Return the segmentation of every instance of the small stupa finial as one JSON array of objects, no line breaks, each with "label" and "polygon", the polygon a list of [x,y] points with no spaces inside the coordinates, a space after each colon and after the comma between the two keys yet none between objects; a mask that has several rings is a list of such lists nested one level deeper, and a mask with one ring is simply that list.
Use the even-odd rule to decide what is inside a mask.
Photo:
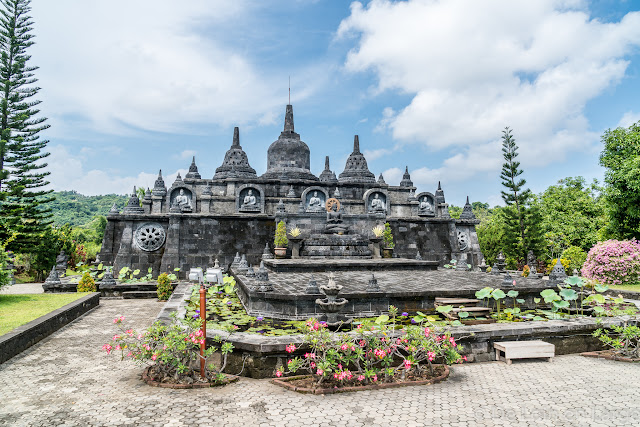
[{"label": "small stupa finial", "polygon": [[325,159],[325,170],[330,170],[329,156],[326,156]]},{"label": "small stupa finial", "polygon": [[359,137],[358,135],[354,135],[354,144],[353,153],[360,153],[359,142]]},{"label": "small stupa finial", "polygon": [[232,146],[236,146],[234,147],[240,146],[239,139],[239,127],[234,127],[233,141]]}]

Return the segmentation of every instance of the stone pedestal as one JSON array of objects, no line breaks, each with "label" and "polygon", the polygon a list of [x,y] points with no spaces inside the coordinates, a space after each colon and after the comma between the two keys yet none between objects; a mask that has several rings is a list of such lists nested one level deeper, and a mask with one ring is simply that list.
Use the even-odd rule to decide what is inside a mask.
[{"label": "stone pedestal", "polygon": [[293,237],[289,237],[289,241],[291,245],[292,257],[293,258],[300,258],[300,249],[301,243],[303,239],[299,237],[295,238]]},{"label": "stone pedestal", "polygon": [[371,246],[372,255],[374,259],[380,259],[381,257],[380,244],[382,240],[382,238],[374,237],[376,238],[370,238],[369,240],[371,243],[370,248]]},{"label": "stone pedestal", "polygon": [[200,212],[203,213],[207,214],[211,212],[211,202],[212,196],[210,195],[202,195],[200,198]]}]

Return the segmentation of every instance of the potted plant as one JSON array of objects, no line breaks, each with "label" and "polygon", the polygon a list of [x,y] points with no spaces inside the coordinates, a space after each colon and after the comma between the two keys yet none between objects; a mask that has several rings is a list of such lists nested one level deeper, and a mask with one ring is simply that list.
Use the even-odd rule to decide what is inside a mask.
[{"label": "potted plant", "polygon": [[300,245],[302,240],[301,234],[301,230],[297,226],[292,228],[289,232],[289,239],[292,244],[292,258],[299,258]]},{"label": "potted plant", "polygon": [[393,250],[395,246],[391,229],[390,225],[387,221],[385,224],[383,235],[383,244],[384,246],[382,250],[384,258],[392,258]]},{"label": "potted plant", "polygon": [[286,226],[284,221],[280,221],[277,225],[275,234],[274,245],[274,251],[277,258],[284,258],[286,255],[286,251],[288,243]]}]

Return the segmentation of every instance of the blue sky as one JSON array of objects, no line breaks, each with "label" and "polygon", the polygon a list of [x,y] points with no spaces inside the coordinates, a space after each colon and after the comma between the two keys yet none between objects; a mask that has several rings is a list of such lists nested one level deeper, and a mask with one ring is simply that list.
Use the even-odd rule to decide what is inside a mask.
[{"label": "blue sky", "polygon": [[603,170],[597,165],[602,131],[640,121],[640,1],[582,1],[576,0],[496,1],[426,0],[354,2],[334,0],[192,0],[188,2],[157,0],[90,2],[79,0],[33,1],[36,43],[31,49],[33,65],[38,65],[41,109],[52,127],[47,131],[51,187],[57,190],[76,190],[86,195],[130,192],[133,185],[151,187],[160,167],[170,184],[178,171],[186,171],[194,154],[202,177],[211,178],[231,143],[234,126],[239,126],[242,146],[259,175],[266,170],[266,150],[282,129],[290,75],[296,129],[311,149],[311,170],[318,175],[324,167],[324,155],[330,155],[332,170],[340,174],[352,148],[353,134],[358,134],[372,173],[383,173],[387,183],[397,185],[406,165],[419,191],[433,191],[440,179],[449,203],[462,205],[465,197],[494,204],[500,203],[501,133],[509,125],[519,145],[521,161],[529,187],[537,193],[566,176],[603,179]]}]

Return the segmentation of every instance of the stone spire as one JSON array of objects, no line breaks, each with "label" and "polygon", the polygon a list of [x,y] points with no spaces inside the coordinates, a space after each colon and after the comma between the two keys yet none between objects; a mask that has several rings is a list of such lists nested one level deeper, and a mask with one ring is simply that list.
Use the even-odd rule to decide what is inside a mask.
[{"label": "stone spire", "polygon": [[145,190],[144,200],[149,201],[151,200],[152,196],[152,194],[150,188],[147,188],[146,192]]},{"label": "stone spire", "polygon": [[461,214],[460,219],[476,219],[476,218],[472,210],[472,206],[469,201],[469,197],[467,195],[466,203]]},{"label": "stone spire", "polygon": [[177,176],[172,186],[172,187],[183,186],[184,186],[184,182],[179,172],[178,172]]},{"label": "stone spire", "polygon": [[386,185],[386,183],[382,174],[381,172],[378,178],[378,184],[385,185]]},{"label": "stone spire", "polygon": [[335,173],[330,170],[329,160],[329,156],[325,156],[325,168],[323,172],[321,173],[319,177],[320,181],[327,182],[337,182],[337,179]]},{"label": "stone spire", "polygon": [[190,179],[201,179],[201,175],[198,173],[198,169],[195,162],[195,156],[193,156],[192,161],[192,162],[189,168],[189,172],[185,175],[185,178]]},{"label": "stone spire", "polygon": [[375,183],[375,175],[369,171],[365,157],[360,153],[359,140],[358,135],[354,135],[354,148],[346,163],[344,171],[339,176],[339,182],[360,183]]},{"label": "stone spire", "polygon": [[410,175],[408,171],[408,166],[407,166],[403,175],[403,177],[400,183],[400,187],[413,187],[413,183],[411,180]]},{"label": "stone spire", "polygon": [[136,187],[134,185],[133,191],[128,201],[128,202],[123,211],[124,214],[140,214],[144,213],[144,209],[140,206],[140,202],[137,193]]},{"label": "stone spire", "polygon": [[239,140],[239,127],[234,127],[233,141],[230,149],[226,152],[223,164],[217,168],[213,179],[238,178],[257,178],[256,171],[249,164],[248,158],[241,146]]},{"label": "stone spire", "polygon": [[310,151],[308,146],[300,139],[300,135],[294,131],[293,107],[289,104],[286,108],[284,124],[284,128],[277,140],[270,145],[267,155],[267,171],[261,177],[267,179],[290,180],[309,180],[318,181],[317,177],[310,172]]},{"label": "stone spire", "polygon": [[120,212],[118,208],[116,203],[114,202],[109,212],[109,214],[119,214]]},{"label": "stone spire", "polygon": [[160,168],[159,173],[157,178],[155,181],[153,189],[153,195],[159,196],[163,196],[167,194],[167,189],[165,185],[165,183],[162,176],[161,170]]},{"label": "stone spire", "polygon": [[441,189],[441,185],[439,180],[438,185],[438,189],[436,190],[435,197],[435,201],[437,204],[444,203],[445,203],[445,198],[443,190]]}]

